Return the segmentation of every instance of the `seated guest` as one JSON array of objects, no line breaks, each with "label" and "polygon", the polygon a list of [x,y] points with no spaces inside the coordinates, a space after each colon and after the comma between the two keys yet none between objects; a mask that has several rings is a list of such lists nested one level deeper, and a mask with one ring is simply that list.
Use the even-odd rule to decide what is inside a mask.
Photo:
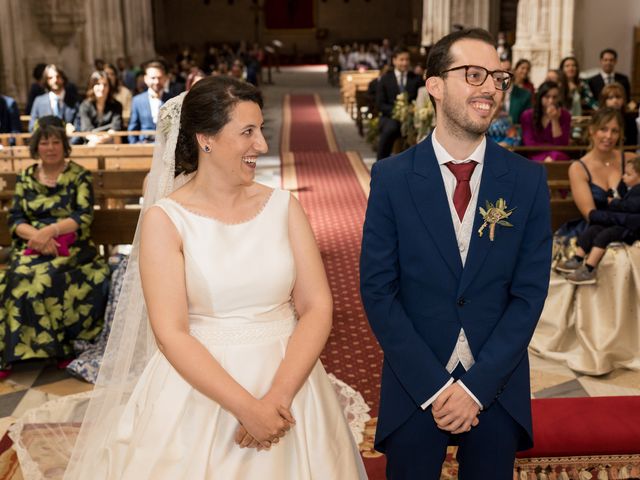
[{"label": "seated guest", "polygon": [[584,110],[597,110],[598,104],[587,82],[582,80],[580,77],[579,65],[575,57],[564,57],[561,62],[559,69],[562,79],[560,85],[560,89],[561,99],[563,107],[570,111],[572,116],[581,116]]},{"label": "seated guest", "polygon": [[617,53],[614,49],[607,48],[601,52],[600,57],[601,72],[589,79],[588,82],[592,92],[595,98],[599,98],[601,91],[604,87],[604,86],[615,82],[621,84],[625,90],[626,98],[631,98],[631,92],[629,80],[627,76],[623,74],[615,72],[615,67],[617,63]]},{"label": "seated guest", "polygon": [[[633,158],[635,154],[622,152],[619,148],[622,137],[622,118],[619,111],[611,108],[604,107],[596,111],[592,117],[588,126],[591,148],[588,153],[579,160],[570,165],[568,172],[572,197],[583,219],[571,221],[562,226],[557,233],[562,243],[567,244],[586,228],[586,221],[593,210],[607,210],[609,199],[617,195],[622,197],[626,192],[626,187],[621,180],[624,169],[625,160]],[[556,267],[561,271],[562,265]]]},{"label": "seated guest", "polygon": [[230,76],[239,80],[244,80],[244,64],[239,60],[234,60],[229,71]]},{"label": "seated guest", "polygon": [[29,131],[32,132],[36,122],[40,117],[53,115],[63,120],[66,125],[68,130],[72,131],[76,128],[76,124],[78,119],[78,110],[80,101],[75,86],[68,85],[66,77],[62,71],[54,64],[50,64],[45,67],[43,75],[46,83],[47,93],[39,96],[34,100],[29,123]]},{"label": "seated guest", "polygon": [[38,63],[34,68],[32,72],[33,82],[30,86],[27,102],[25,109],[25,114],[30,115],[33,103],[36,97],[37,97],[47,92],[45,88],[46,83],[44,77],[44,69],[46,68],[46,64],[42,63]]},{"label": "seated guest", "polygon": [[129,119],[131,111],[132,93],[128,88],[124,86],[118,74],[118,70],[111,63],[106,63],[104,66],[104,70],[108,77],[112,91],[112,97],[122,105],[122,115],[123,119]]},{"label": "seated guest", "polygon": [[73,340],[92,340],[100,333],[108,291],[109,269],[90,239],[90,229],[93,217],[93,196],[91,174],[74,162],[65,160],[71,152],[63,121],[53,116],[41,117],[30,141],[31,157],[41,161],[26,168],[18,177],[12,205],[9,214],[9,227],[12,238],[12,252],[9,267],[0,272],[0,300],[3,307],[0,311],[0,377],[7,377],[12,364],[23,360],[52,358],[59,360],[59,367],[63,368],[74,355]]},{"label": "seated guest", "polygon": [[[128,126],[128,131],[151,130],[155,130],[156,128],[158,113],[160,108],[171,96],[164,91],[165,83],[167,80],[167,75],[166,68],[162,62],[156,61],[152,61],[146,64],[144,72],[144,82],[147,87],[146,91],[137,95],[133,99],[132,104],[131,115]],[[140,136],[134,135],[129,135],[129,143],[152,143],[155,137],[144,135]]]},{"label": "seated guest", "polygon": [[178,72],[176,67],[168,70],[167,73],[167,79],[164,85],[164,95],[168,96],[168,98],[172,98],[176,96],[185,91],[186,77],[185,75],[184,79]]},{"label": "seated guest", "polygon": [[122,105],[113,98],[111,85],[106,71],[96,71],[91,74],[86,92],[86,98],[80,106],[80,131],[87,132],[92,132],[96,135],[87,136],[88,145],[94,145],[113,142],[113,138],[107,134],[110,131],[118,131],[122,129]]},{"label": "seated guest", "polygon": [[545,77],[544,82],[549,81],[556,83],[560,87],[562,87],[561,78],[561,76],[559,70],[555,69],[549,69]]},{"label": "seated guest", "polygon": [[612,83],[604,87],[601,92],[599,102],[601,106],[613,108],[619,111],[623,117],[624,123],[624,145],[637,145],[638,140],[636,118],[635,113],[626,111],[627,101],[623,86],[617,83]]},{"label": "seated guest", "polygon": [[[517,127],[512,123],[511,117],[503,107],[504,98],[500,103],[498,110],[487,131],[486,135],[501,146],[506,147],[512,147],[520,145],[521,141],[521,137]],[[529,91],[523,90],[528,95],[530,95]]]},{"label": "seated guest", "polygon": [[531,64],[529,60],[525,59],[520,59],[516,64],[513,72],[514,74],[514,81],[513,79],[514,86],[527,90],[531,93],[532,100],[535,94],[535,89],[532,83],[529,78],[529,74],[531,69]]},{"label": "seated guest", "polygon": [[[514,84],[511,88],[504,92],[502,107],[510,118],[512,124],[519,124],[521,115],[524,111],[532,106],[532,95],[531,91]],[[503,60],[501,63],[501,68],[507,71],[511,71],[511,60]]]},{"label": "seated guest", "polygon": [[185,87],[187,92],[199,81],[206,78],[206,74],[200,69],[196,67],[192,67],[192,68],[187,77]]},{"label": "seated guest", "polygon": [[[552,82],[545,82],[539,87],[536,97],[534,108],[526,110],[521,116],[522,140],[524,146],[538,146],[545,145],[554,146],[568,146],[571,126],[571,114],[565,109],[560,106],[560,91],[558,85]],[[535,161],[569,160],[568,155],[563,152],[551,150],[534,153],[528,157]]]},{"label": "seated guest", "polygon": [[579,285],[596,283],[597,267],[605,253],[608,245],[614,242],[624,242],[630,245],[640,238],[640,157],[635,157],[626,161],[625,170],[622,179],[628,190],[624,197],[611,199],[607,211],[592,210],[589,216],[589,225],[583,233],[578,237],[576,253],[572,258],[562,264],[563,271],[575,270],[568,275],[567,280],[571,283]]},{"label": "seated guest", "polygon": [[[139,67],[134,67],[129,57],[119,57],[116,61],[117,72],[119,73],[119,77],[124,87],[128,89],[131,93],[135,88],[135,83],[136,76],[139,70]],[[124,109],[124,103],[123,106]]]},{"label": "seated guest", "polygon": [[[21,133],[22,128],[19,109],[16,101],[11,97],[0,94],[0,133]],[[15,139],[11,139],[11,145],[15,145]]]}]

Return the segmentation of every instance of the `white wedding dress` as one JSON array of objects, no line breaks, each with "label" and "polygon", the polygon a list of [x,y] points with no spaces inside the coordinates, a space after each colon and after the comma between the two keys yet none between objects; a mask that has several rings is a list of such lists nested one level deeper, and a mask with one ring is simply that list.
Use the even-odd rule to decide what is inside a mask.
[{"label": "white wedding dress", "polygon": [[[124,410],[119,422],[96,455],[91,479],[152,480],[239,480],[244,479],[305,480],[309,479],[336,480],[365,479],[366,475],[359,453],[331,382],[319,360],[290,407],[297,424],[269,451],[239,448],[234,442],[238,421],[215,402],[198,392],[178,374],[159,350],[149,362]],[[261,212],[251,220],[238,224],[226,224],[190,211],[168,197],[156,203],[171,219],[182,238],[191,334],[201,342],[233,378],[257,398],[266,394],[285,352],[287,340],[297,324],[291,294],[295,279],[295,267],[288,236],[289,191],[274,190]]]}]

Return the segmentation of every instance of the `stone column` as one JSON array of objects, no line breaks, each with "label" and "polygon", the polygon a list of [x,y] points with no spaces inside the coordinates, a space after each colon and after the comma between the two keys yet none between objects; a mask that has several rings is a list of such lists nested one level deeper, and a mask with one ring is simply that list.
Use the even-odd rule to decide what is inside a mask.
[{"label": "stone column", "polygon": [[0,0],[0,44],[0,93],[10,96],[21,102],[27,96],[30,76],[30,71],[25,61],[25,53],[21,33],[23,31],[22,22],[23,9],[24,3],[19,0]]},{"label": "stone column", "polygon": [[124,21],[124,43],[126,46],[126,53],[132,60],[135,65],[153,58],[156,54],[154,44],[154,27],[151,0],[122,0],[122,17]]},{"label": "stone column", "polygon": [[467,28],[472,27],[479,27],[489,30],[489,16],[490,4],[489,0],[479,0],[475,1],[471,0],[450,0],[451,6],[451,25],[459,24]]},{"label": "stone column", "polygon": [[534,85],[539,85],[543,80],[548,70],[558,68],[561,58],[573,54],[573,44],[574,26],[573,19],[575,0],[520,0],[518,6],[516,40],[513,50],[514,65],[520,58],[528,58],[532,64],[530,78]]},{"label": "stone column", "polygon": [[443,36],[451,32],[453,24],[457,24],[467,27],[478,27],[489,29],[490,25],[490,0],[423,0],[422,35],[422,45],[431,45],[435,43]]},{"label": "stone column", "polygon": [[120,0],[87,0],[85,5],[87,22],[86,31],[86,48],[88,59],[91,63],[96,58],[100,58],[113,64],[117,58],[124,55],[126,50],[123,19]]},{"label": "stone column", "polygon": [[423,0],[423,8],[421,44],[427,46],[432,45],[438,41],[441,37],[451,32],[451,0]]}]

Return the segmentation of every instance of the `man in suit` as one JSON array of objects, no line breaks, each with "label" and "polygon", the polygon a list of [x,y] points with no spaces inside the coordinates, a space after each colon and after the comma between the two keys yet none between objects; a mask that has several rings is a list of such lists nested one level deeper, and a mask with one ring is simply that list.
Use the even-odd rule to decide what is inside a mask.
[{"label": "man in suit", "polygon": [[607,48],[601,52],[600,57],[601,72],[589,79],[588,83],[595,98],[598,99],[604,86],[615,82],[621,84],[625,90],[626,94],[626,101],[630,101],[630,83],[628,77],[623,74],[615,72],[615,67],[617,63],[617,52],[613,49]]},{"label": "man in suit", "polygon": [[[132,98],[131,114],[128,126],[128,131],[151,130],[156,130],[159,109],[164,103],[171,98],[170,94],[164,91],[165,84],[167,80],[167,71],[165,66],[162,62],[156,61],[152,61],[146,64],[145,69],[144,81],[148,89]],[[155,140],[153,136],[143,135],[128,135],[129,143],[151,143]]]},{"label": "man in suit", "polygon": [[426,87],[436,108],[437,126],[428,138],[399,155],[376,163],[372,168],[370,196],[364,225],[360,268],[362,301],[372,328],[384,352],[380,405],[375,447],[386,455],[388,480],[438,480],[448,444],[457,444],[460,480],[512,480],[515,452],[532,446],[529,370],[527,347],[546,299],[550,272],[551,242],[549,195],[544,168],[487,140],[485,133],[513,76],[501,69],[492,35],[480,28],[453,32],[436,43],[428,54]]},{"label": "man in suit", "polygon": [[393,109],[397,96],[403,92],[407,93],[409,102],[415,100],[422,80],[410,70],[410,62],[409,51],[402,47],[397,47],[394,51],[392,60],[393,70],[381,76],[377,86],[376,95],[376,106],[381,115],[379,125],[379,139],[377,155],[377,160],[388,157],[392,151],[395,140],[401,136],[401,126],[400,122],[392,118]]},{"label": "man in suit", "polygon": [[72,125],[74,130],[77,126],[78,114],[80,99],[76,89],[68,83],[67,79],[63,71],[53,64],[45,66],[43,75],[45,82],[47,92],[35,98],[30,114],[29,131],[32,132],[36,122],[40,117],[52,115],[62,119],[68,125]]}]

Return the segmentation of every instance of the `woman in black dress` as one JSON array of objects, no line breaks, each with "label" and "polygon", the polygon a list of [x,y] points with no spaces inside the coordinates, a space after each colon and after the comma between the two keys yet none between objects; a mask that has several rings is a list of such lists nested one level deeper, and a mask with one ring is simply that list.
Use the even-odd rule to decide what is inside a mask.
[{"label": "woman in black dress", "polygon": [[87,132],[92,132],[96,135],[91,135],[87,137],[89,145],[94,145],[104,143],[109,143],[113,140],[108,134],[109,131],[117,131],[122,130],[122,105],[113,98],[113,91],[107,75],[104,71],[96,71],[91,74],[86,91],[86,98],[82,103],[80,107],[80,131]]}]

